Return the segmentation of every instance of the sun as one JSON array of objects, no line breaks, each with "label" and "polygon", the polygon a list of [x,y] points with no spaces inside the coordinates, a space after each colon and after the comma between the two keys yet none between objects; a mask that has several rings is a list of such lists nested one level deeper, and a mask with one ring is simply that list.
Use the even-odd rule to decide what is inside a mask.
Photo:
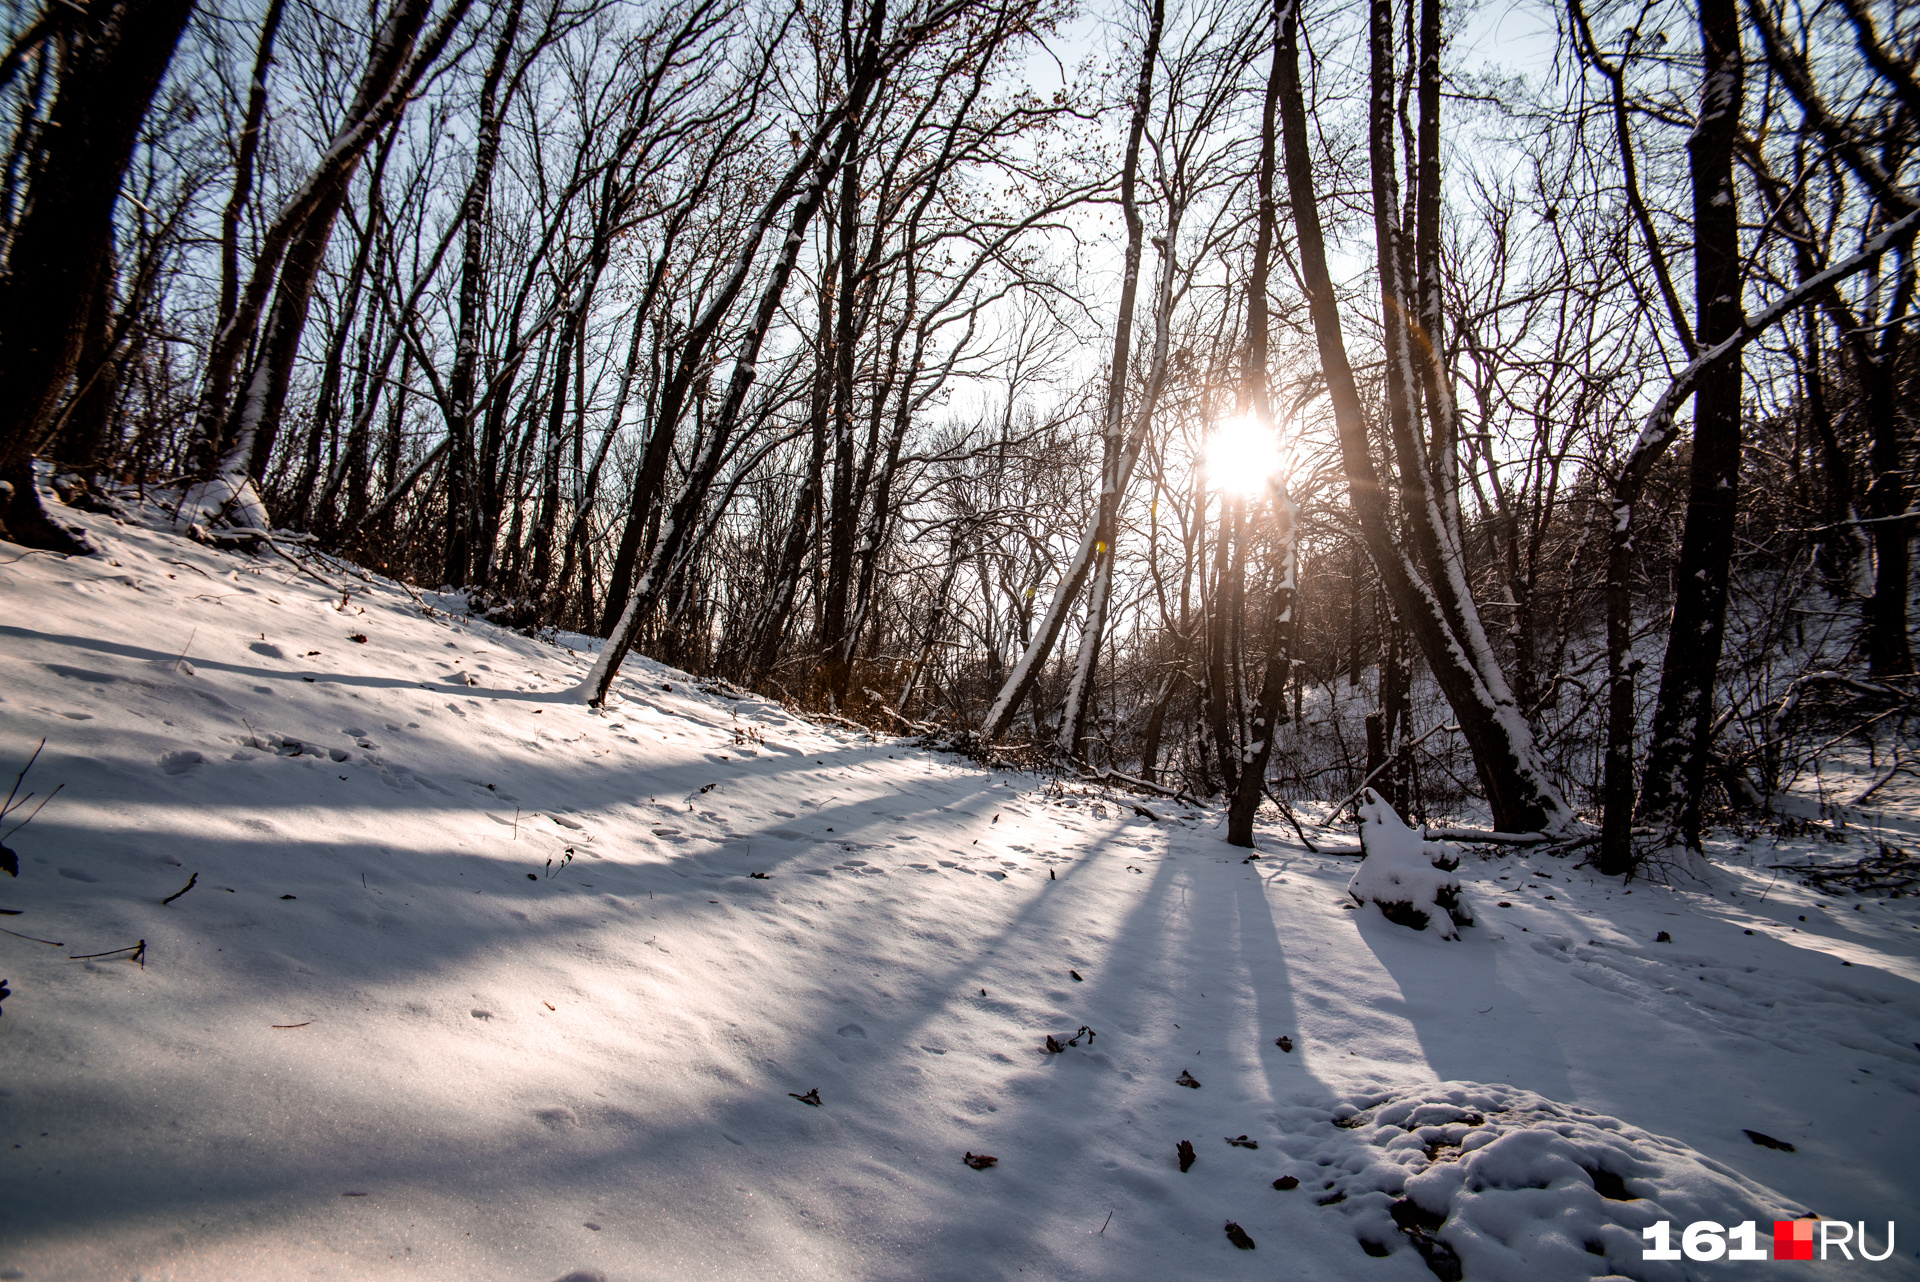
[{"label": "sun", "polygon": [[1216,491],[1245,498],[1259,495],[1283,465],[1283,456],[1275,429],[1250,416],[1231,419],[1219,425],[1209,437],[1205,445],[1204,462],[1208,482]]}]

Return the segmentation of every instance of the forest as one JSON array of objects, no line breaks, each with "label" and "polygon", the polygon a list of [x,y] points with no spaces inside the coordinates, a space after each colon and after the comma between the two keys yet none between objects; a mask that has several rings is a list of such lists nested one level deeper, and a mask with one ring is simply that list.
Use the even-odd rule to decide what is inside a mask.
[{"label": "forest", "polygon": [[101,554],[69,515],[154,503],[195,540],[265,556],[322,554],[464,600],[471,615],[542,637],[605,638],[577,696],[597,709],[633,653],[818,714],[1002,762],[1228,808],[1230,841],[1251,846],[1254,818],[1379,795],[1415,820],[1575,851],[1614,878],[1672,865],[1716,826],[1748,824],[1843,739],[1869,750],[1882,785],[1914,767],[1913,573],[1920,10],[1888,0],[1570,0],[1498,11],[1419,0],[1071,3],[1067,0],[379,0],[56,0],[12,7],[0,69],[0,517],[13,544],[74,557]]}]

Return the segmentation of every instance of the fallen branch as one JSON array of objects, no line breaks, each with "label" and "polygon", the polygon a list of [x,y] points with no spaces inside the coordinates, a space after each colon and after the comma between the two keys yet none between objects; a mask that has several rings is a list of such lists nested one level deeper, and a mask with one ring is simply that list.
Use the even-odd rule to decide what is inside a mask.
[{"label": "fallen branch", "polygon": [[1848,804],[1854,807],[1863,806],[1877,791],[1888,783],[1908,765],[1903,759],[1897,741],[1893,745],[1893,764],[1876,781],[1855,797]]},{"label": "fallen branch", "polygon": [[1882,843],[1877,853],[1847,864],[1777,864],[1768,866],[1776,870],[1793,873],[1822,893],[1833,893],[1837,890],[1849,890],[1854,892],[1879,891],[1890,893],[1908,893],[1920,880],[1920,859],[1899,848]]},{"label": "fallen branch", "polygon": [[1263,785],[1263,789],[1269,799],[1273,801],[1293,828],[1300,839],[1310,852],[1319,853],[1319,850],[1307,836],[1289,806],[1274,793],[1270,785]]},{"label": "fallen branch", "polygon": [[940,728],[932,723],[915,721],[907,717],[887,704],[880,693],[868,686],[864,691],[873,701],[873,705],[877,710],[908,730],[924,734],[937,733]]},{"label": "fallen branch", "polygon": [[1526,846],[1552,843],[1558,839],[1544,832],[1517,833],[1450,828],[1423,827],[1423,839],[1433,841],[1453,841],[1471,843]]},{"label": "fallen branch", "polygon": [[178,891],[160,901],[164,907],[182,896],[194,887],[197,882],[197,871],[190,875],[189,882]]},{"label": "fallen branch", "polygon": [[1166,787],[1109,769],[1099,772],[1083,772],[1079,777],[1082,781],[1100,783],[1117,782],[1158,795],[1179,801],[1183,804],[1199,807],[1201,803],[1183,791]]}]

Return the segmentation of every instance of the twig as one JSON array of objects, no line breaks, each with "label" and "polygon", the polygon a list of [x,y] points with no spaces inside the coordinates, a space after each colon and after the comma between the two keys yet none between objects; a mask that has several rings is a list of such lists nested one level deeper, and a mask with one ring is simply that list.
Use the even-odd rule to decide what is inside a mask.
[{"label": "twig", "polygon": [[190,875],[189,882],[178,891],[162,900],[162,906],[169,904],[191,890],[197,882],[197,871]]},{"label": "twig", "polygon": [[8,930],[0,929],[0,933],[4,933],[15,937],[50,946],[66,946],[60,941],[51,941],[37,938]]},{"label": "twig", "polygon": [[4,803],[0,803],[0,817],[10,812],[15,808],[13,802],[25,774],[29,771],[44,747],[45,739],[43,735],[28,761],[17,775]]},{"label": "twig", "polygon": [[1438,731],[1458,731],[1458,725],[1437,724],[1413,741],[1389,754],[1386,760],[1369,772],[1357,787],[1330,810],[1328,817],[1316,825],[1322,829],[1329,828],[1354,800],[1361,796],[1374,779],[1400,758],[1402,753],[1410,753]]},{"label": "twig", "polygon": [[101,958],[129,952],[134,954],[126,960],[138,962],[144,970],[144,954],[146,946],[145,939],[140,939],[136,944],[99,953],[86,955],[70,955],[69,960],[87,960]]},{"label": "twig", "polygon": [[272,1025],[271,1028],[276,1029],[294,1029],[309,1026],[312,1021],[305,1021],[297,1024],[279,1025]]},{"label": "twig", "polygon": [[[3,835],[0,835],[0,844],[11,837],[34,819],[44,807],[64,786],[64,782],[55,787],[26,818]],[[29,793],[26,797],[21,799],[20,805],[24,806],[26,800],[30,800],[33,794]]]},{"label": "twig", "polygon": [[1097,1234],[1103,1235],[1106,1227],[1109,1225],[1114,1213],[1110,1210],[1109,1214]]},{"label": "twig", "polygon": [[176,658],[174,666],[177,672],[179,666],[184,660],[193,640],[197,634],[197,624],[194,628],[190,629],[189,637],[182,650]]},{"label": "twig", "polygon": [[275,552],[301,572],[307,575],[331,591],[338,590],[336,585],[318,573],[302,561],[292,555],[271,536],[264,533],[260,536]]}]

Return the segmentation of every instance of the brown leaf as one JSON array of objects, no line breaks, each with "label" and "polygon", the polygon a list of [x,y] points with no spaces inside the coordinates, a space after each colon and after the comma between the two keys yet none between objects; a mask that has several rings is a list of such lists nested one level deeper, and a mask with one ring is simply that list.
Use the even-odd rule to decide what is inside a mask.
[{"label": "brown leaf", "polygon": [[1238,1137],[1223,1137],[1228,1144],[1256,1151],[1259,1146],[1257,1141],[1251,1139],[1244,1134]]},{"label": "brown leaf", "polygon": [[1291,1053],[1294,1044],[1290,1036],[1283,1035],[1276,1039],[1275,1045],[1284,1052]]},{"label": "brown leaf", "polygon": [[1297,1177],[1289,1175],[1280,1177],[1273,1181],[1272,1187],[1277,1190],[1286,1191],[1297,1188],[1300,1182]]},{"label": "brown leaf", "polygon": [[1055,1054],[1062,1053],[1066,1047],[1050,1034],[1045,1037],[1045,1047],[1047,1052]]},{"label": "brown leaf", "polygon": [[1196,1160],[1196,1154],[1192,1143],[1187,1140],[1178,1141],[1177,1150],[1180,1170],[1184,1173],[1189,1170]]},{"label": "brown leaf", "polygon": [[1256,1249],[1256,1245],[1252,1238],[1236,1222],[1228,1221],[1225,1224],[1225,1232],[1230,1242],[1239,1249],[1246,1250]]},{"label": "brown leaf", "polygon": [[1176,1084],[1196,1089],[1200,1088],[1202,1084],[1187,1071],[1183,1070],[1181,1074],[1176,1080]]},{"label": "brown leaf", "polygon": [[811,1106],[820,1107],[822,1103],[817,1087],[811,1089],[804,1095],[792,1092],[788,1093],[791,1097]]},{"label": "brown leaf", "polygon": [[983,1170],[993,1166],[997,1163],[998,1157],[984,1154],[978,1154],[968,1151],[963,1158],[964,1163],[975,1170]]},{"label": "brown leaf", "polygon": [[1083,981],[1083,977],[1076,970],[1070,969],[1068,974],[1077,982]]}]

